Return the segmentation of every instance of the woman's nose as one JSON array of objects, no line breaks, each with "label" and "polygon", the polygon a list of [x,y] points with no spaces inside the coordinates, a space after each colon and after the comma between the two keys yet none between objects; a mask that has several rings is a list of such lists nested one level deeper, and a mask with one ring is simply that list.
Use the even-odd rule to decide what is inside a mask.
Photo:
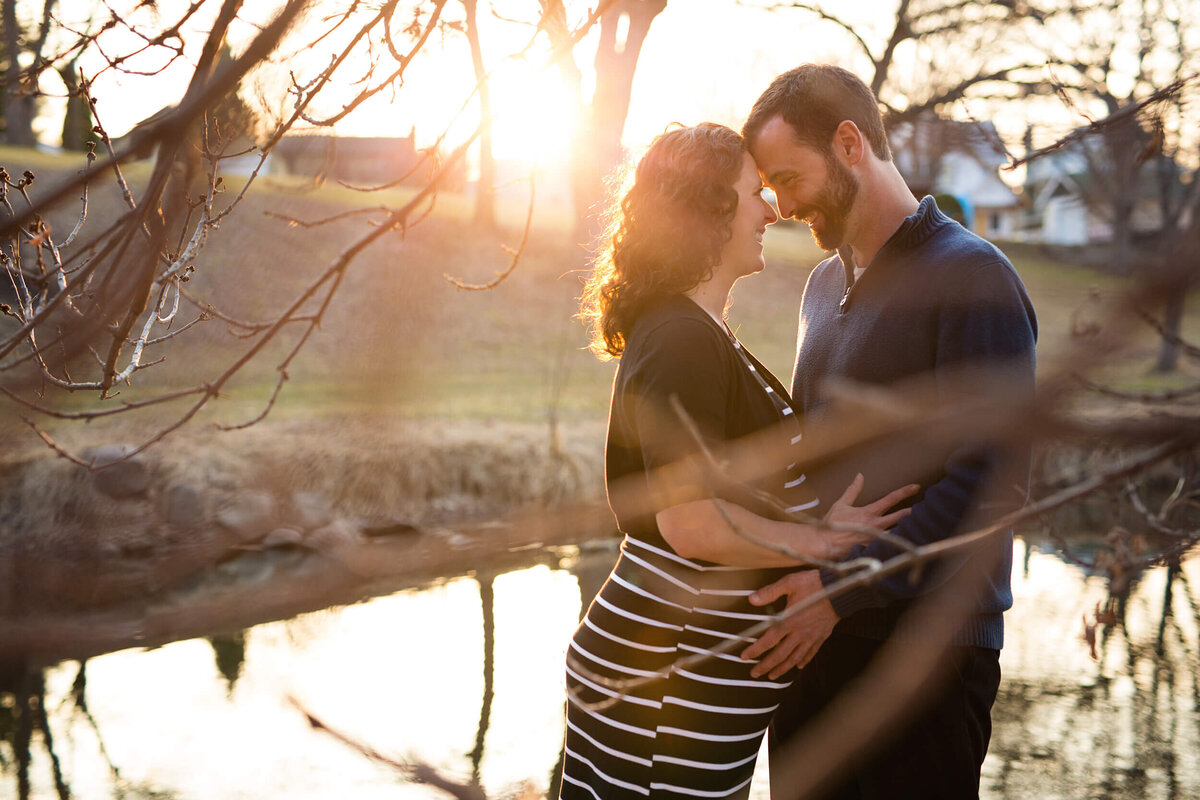
[{"label": "woman's nose", "polygon": [[779,216],[773,204],[768,200],[764,198],[761,198],[765,212],[764,217],[769,225],[774,223],[778,220]]}]

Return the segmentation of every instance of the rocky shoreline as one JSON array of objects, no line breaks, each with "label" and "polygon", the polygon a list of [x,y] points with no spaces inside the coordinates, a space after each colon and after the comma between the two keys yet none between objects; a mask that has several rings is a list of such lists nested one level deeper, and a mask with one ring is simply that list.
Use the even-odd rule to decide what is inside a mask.
[{"label": "rocky shoreline", "polygon": [[[90,469],[46,452],[0,465],[0,634],[0,652],[13,653],[21,641],[25,651],[49,660],[63,649],[35,631],[77,618],[114,630],[97,638],[91,650],[125,636],[160,639],[181,636],[164,621],[155,637],[146,632],[155,614],[197,621],[172,623],[189,630],[209,623],[229,629],[338,602],[351,602],[378,590],[372,584],[434,579],[441,572],[460,574],[478,559],[502,555],[508,548],[576,541],[602,534],[601,430],[579,430],[552,440],[545,425],[410,423],[376,420],[336,425],[291,422],[268,424],[219,441],[182,438],[129,457],[129,444],[100,445],[80,452]],[[493,521],[522,514],[539,519],[517,531]],[[574,525],[563,515],[569,502],[590,523]]]}]

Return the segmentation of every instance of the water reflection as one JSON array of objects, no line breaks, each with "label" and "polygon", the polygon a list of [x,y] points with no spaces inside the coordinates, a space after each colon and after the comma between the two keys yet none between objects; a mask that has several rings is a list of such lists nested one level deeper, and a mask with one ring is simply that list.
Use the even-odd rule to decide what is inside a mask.
[{"label": "water reflection", "polygon": [[238,631],[232,634],[210,636],[208,640],[213,650],[217,668],[226,681],[228,694],[232,694],[234,686],[241,673],[242,667],[245,662],[245,631]]},{"label": "water reflection", "polygon": [[1100,631],[1095,662],[1079,639],[1084,617],[1109,598],[1106,583],[1051,555],[1037,552],[1020,541],[1027,550],[1028,566],[1014,581],[1015,605],[1002,661],[1005,675],[995,709],[993,739],[985,767],[982,796],[996,798],[1122,798],[1139,797],[1188,798],[1200,796],[1200,684],[1200,637],[1197,626],[1200,571],[1194,563],[1147,571],[1115,606],[1124,624]]},{"label": "water reflection", "polygon": [[[456,780],[477,782],[494,798],[553,795],[562,743],[564,696],[562,666],[567,641],[579,618],[582,597],[594,595],[616,556],[610,547],[565,551],[554,570],[545,566],[447,581],[438,586],[257,627],[235,635],[180,642],[149,651],[126,651],[42,671],[7,668],[0,677],[0,798],[88,798],[186,798],[190,800],[253,798],[435,798],[433,789],[410,785],[308,726],[286,699],[291,695],[327,722],[388,754],[425,760]],[[983,798],[1200,797],[1198,569],[1192,564],[1149,572],[1133,587],[1123,607],[1125,623],[1097,641],[1099,661],[1092,661],[1080,636],[1083,616],[1108,595],[1104,581],[1019,541],[1002,688],[982,788]],[[765,775],[759,774],[754,797],[766,800]]]},{"label": "water reflection", "polygon": [[7,754],[0,755],[0,766],[7,768],[11,765],[15,773],[17,796],[23,800],[31,795],[30,764],[33,755],[34,735],[38,735],[44,748],[56,796],[65,800],[69,795],[54,744],[54,737],[46,710],[46,695],[43,671],[20,664],[7,664],[0,667],[0,739],[11,748],[11,762]]},{"label": "water reflection", "polygon": [[489,574],[481,574],[476,577],[479,584],[482,619],[483,661],[483,688],[481,706],[474,747],[469,755],[472,763],[472,784],[481,785],[481,766],[486,736],[490,726],[491,709],[494,696],[495,649],[495,605],[494,582],[496,576]]}]

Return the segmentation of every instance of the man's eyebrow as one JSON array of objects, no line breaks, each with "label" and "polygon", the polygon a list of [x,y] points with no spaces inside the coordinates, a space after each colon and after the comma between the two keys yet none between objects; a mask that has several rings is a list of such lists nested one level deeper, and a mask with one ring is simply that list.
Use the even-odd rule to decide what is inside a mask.
[{"label": "man's eyebrow", "polygon": [[796,175],[795,170],[785,169],[776,172],[766,177],[766,179],[768,184],[775,184]]}]

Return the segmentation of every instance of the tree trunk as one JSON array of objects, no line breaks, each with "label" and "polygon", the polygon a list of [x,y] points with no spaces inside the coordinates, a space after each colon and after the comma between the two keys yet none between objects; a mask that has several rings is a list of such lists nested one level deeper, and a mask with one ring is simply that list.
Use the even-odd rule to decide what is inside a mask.
[{"label": "tree trunk", "polygon": [[[1135,250],[1133,241],[1135,201],[1139,194],[1139,177],[1142,165],[1137,158],[1147,136],[1134,117],[1125,122],[1108,130],[1104,137],[1104,161],[1100,168],[1092,170],[1097,182],[1092,192],[1099,195],[1088,199],[1089,204],[1103,208],[1107,202],[1112,236],[1110,253],[1115,272],[1122,275],[1131,275],[1140,267],[1135,261]],[[1114,112],[1119,108],[1113,105]]]},{"label": "tree trunk", "polygon": [[1117,274],[1128,276],[1134,271],[1133,258],[1132,231],[1132,218],[1133,205],[1126,197],[1114,198],[1112,206],[1113,217],[1111,221],[1112,241],[1111,258]]},{"label": "tree trunk", "polygon": [[[1164,131],[1159,123],[1152,131],[1154,137],[1152,155],[1155,159],[1161,229],[1159,239],[1159,251],[1165,253],[1164,263],[1160,263],[1159,270],[1175,271],[1180,280],[1178,285],[1165,295],[1163,325],[1165,331],[1152,372],[1162,374],[1174,372],[1178,369],[1181,349],[1179,345],[1185,301],[1190,284],[1187,265],[1193,263],[1195,256],[1194,246],[1200,242],[1200,222],[1195,218],[1200,209],[1200,197],[1193,186],[1186,199],[1176,202],[1172,196],[1172,186],[1175,181],[1178,168],[1174,157],[1168,157],[1162,150]],[[1180,224],[1185,220],[1185,213],[1189,214],[1187,226]],[[1193,182],[1198,175],[1193,172]]]},{"label": "tree trunk", "polygon": [[1190,202],[1191,219],[1187,225],[1174,236],[1168,253],[1161,266],[1165,300],[1163,324],[1164,334],[1153,372],[1158,373],[1170,373],[1178,368],[1181,348],[1178,343],[1182,334],[1182,320],[1188,291],[1195,286],[1194,269],[1196,253],[1200,251],[1200,194],[1193,193]]},{"label": "tree trunk", "polygon": [[16,19],[16,0],[3,0],[2,19],[4,34],[4,45],[8,59],[3,98],[5,127],[3,141],[13,145],[30,147],[36,144],[32,130],[33,108],[33,97],[22,95],[20,78],[22,70],[19,59],[21,48],[21,31]]},{"label": "tree trunk", "polygon": [[1177,342],[1181,334],[1181,329],[1186,293],[1183,289],[1169,294],[1166,300],[1164,314],[1163,327],[1168,335],[1163,337],[1159,353],[1152,372],[1158,373],[1172,373],[1178,368],[1180,351]]},{"label": "tree trunk", "polygon": [[476,14],[478,0],[462,0],[466,15],[466,34],[470,49],[479,98],[480,116],[482,129],[479,139],[479,175],[475,200],[474,221],[476,225],[490,229],[495,227],[494,200],[495,169],[492,147],[492,114],[489,85],[483,59]]},{"label": "tree trunk", "polygon": [[481,766],[487,734],[490,727],[490,719],[494,697],[495,656],[495,612],[494,575],[485,571],[476,575],[480,590],[483,637],[483,670],[484,688],[481,703],[481,707],[474,748],[469,754],[472,764],[472,783],[477,786],[481,786]]},{"label": "tree trunk", "polygon": [[97,140],[93,132],[93,118],[87,98],[80,93],[79,79],[74,61],[58,71],[67,91],[66,107],[62,131],[62,146],[65,151],[83,151],[87,149],[88,142]]},{"label": "tree trunk", "polygon": [[[626,0],[617,4],[601,19],[601,37],[595,60],[596,86],[592,104],[592,130],[597,143],[608,147],[611,155],[620,157],[620,141],[628,111],[634,75],[642,46],[652,21],[665,7],[665,0]],[[617,39],[623,21],[628,25],[624,40]]]},{"label": "tree trunk", "polygon": [[[598,218],[591,210],[594,205],[604,201],[605,176],[622,158],[621,139],[627,116],[635,71],[642,46],[652,21],[666,7],[666,0],[621,0],[612,5],[601,18],[601,36],[595,59],[596,85],[589,113],[585,114],[578,139],[583,148],[573,170],[576,223],[576,232],[591,241],[599,233]],[[623,23],[627,25],[624,39],[618,36]]]}]

